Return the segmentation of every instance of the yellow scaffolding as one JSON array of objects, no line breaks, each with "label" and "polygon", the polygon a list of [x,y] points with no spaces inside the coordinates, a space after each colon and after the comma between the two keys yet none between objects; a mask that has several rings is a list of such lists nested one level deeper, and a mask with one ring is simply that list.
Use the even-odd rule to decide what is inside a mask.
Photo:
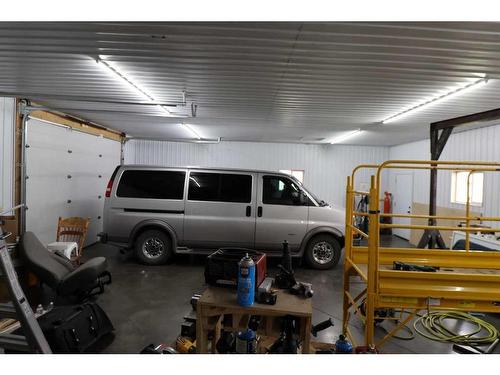
[{"label": "yellow scaffolding", "polygon": [[[500,251],[470,251],[470,232],[489,233],[500,232],[500,228],[488,228],[472,226],[471,222],[485,221],[494,222],[500,221],[500,217],[484,217],[470,216],[470,177],[474,172],[500,172],[500,163],[489,162],[457,161],[390,160],[378,165],[367,164],[356,167],[347,179],[346,194],[346,216],[343,309],[343,331],[356,346],[356,340],[349,327],[352,316],[358,316],[364,324],[364,344],[379,348],[414,318],[420,310],[443,310],[489,312],[500,313]],[[380,189],[381,173],[387,169],[469,171],[465,216],[395,214],[380,213]],[[380,231],[384,228],[458,230],[466,233],[465,250],[422,249],[416,248],[389,248],[380,246]],[[406,317],[402,313],[396,318],[391,318],[398,322],[384,337],[376,342],[374,334],[377,311],[393,308],[406,312]],[[460,220],[466,223],[465,227],[445,225],[409,225],[381,223],[381,217],[404,218]],[[392,270],[393,261],[422,265],[441,267],[437,272],[420,272]],[[362,169],[371,169],[375,171],[370,180],[369,192],[355,191],[355,174]],[[369,196],[369,209],[368,213],[354,211],[355,196]],[[368,233],[362,231],[354,225],[355,216],[367,216],[369,220]],[[355,245],[353,239],[354,233],[367,240],[367,246]]]}]

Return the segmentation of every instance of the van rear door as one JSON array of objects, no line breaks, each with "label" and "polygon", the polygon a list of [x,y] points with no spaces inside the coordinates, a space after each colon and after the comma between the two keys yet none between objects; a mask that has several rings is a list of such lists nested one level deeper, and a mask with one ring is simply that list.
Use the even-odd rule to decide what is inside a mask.
[{"label": "van rear door", "polygon": [[184,231],[184,245],[194,248],[216,248],[224,246],[247,247],[253,248],[254,244],[256,204],[255,198],[256,184],[256,175],[249,172],[227,172],[200,170],[191,170],[189,176],[188,190],[185,206]]}]

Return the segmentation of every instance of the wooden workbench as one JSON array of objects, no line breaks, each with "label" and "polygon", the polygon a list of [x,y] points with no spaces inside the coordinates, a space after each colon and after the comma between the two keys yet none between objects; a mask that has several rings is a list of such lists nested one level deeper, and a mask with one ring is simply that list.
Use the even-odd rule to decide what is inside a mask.
[{"label": "wooden workbench", "polygon": [[209,335],[212,335],[212,353],[216,353],[215,344],[220,336],[221,326],[224,315],[232,315],[232,327],[224,326],[225,330],[241,331],[245,329],[251,315],[258,315],[263,318],[258,332],[269,336],[279,337],[280,326],[276,318],[291,315],[298,318],[300,331],[299,338],[302,344],[302,353],[310,353],[310,337],[312,314],[312,305],[311,298],[305,299],[282,290],[278,291],[277,301],[275,305],[268,305],[256,303],[249,307],[243,307],[237,304],[236,290],[218,287],[208,287],[202,295],[197,304],[197,322],[196,333],[197,337],[196,344],[198,353],[208,353]]}]

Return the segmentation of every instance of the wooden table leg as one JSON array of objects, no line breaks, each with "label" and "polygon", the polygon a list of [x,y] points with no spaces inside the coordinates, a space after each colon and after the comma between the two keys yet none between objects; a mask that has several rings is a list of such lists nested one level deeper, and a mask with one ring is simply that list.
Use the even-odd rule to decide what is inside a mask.
[{"label": "wooden table leg", "polygon": [[197,308],[196,333],[196,349],[197,353],[201,354],[208,353],[208,332],[204,329],[206,317],[203,314],[203,306],[198,301]]},{"label": "wooden table leg", "polygon": [[222,314],[217,321],[217,322],[215,325],[212,343],[211,352],[213,354],[217,354],[216,345],[219,340],[221,336],[221,332],[223,316]]},{"label": "wooden table leg", "polygon": [[309,354],[311,353],[310,342],[311,331],[311,327],[312,321],[311,323],[311,318],[310,316],[308,317],[304,317],[302,320],[304,329],[303,331],[304,339],[303,337],[302,352],[304,354]]}]

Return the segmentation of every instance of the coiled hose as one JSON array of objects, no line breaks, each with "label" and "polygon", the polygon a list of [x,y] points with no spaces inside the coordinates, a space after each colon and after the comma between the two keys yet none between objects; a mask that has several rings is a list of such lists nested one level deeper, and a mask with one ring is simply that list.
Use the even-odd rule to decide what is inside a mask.
[{"label": "coiled hose", "polygon": [[[474,345],[478,346],[490,344],[496,340],[499,334],[497,329],[491,324],[470,314],[462,312],[430,312],[417,318],[414,323],[414,329],[418,334],[431,340],[442,342],[449,342],[461,345]],[[443,321],[451,319],[468,322],[476,327],[470,332],[461,334],[446,327]],[[477,334],[484,333],[480,335]]]}]

